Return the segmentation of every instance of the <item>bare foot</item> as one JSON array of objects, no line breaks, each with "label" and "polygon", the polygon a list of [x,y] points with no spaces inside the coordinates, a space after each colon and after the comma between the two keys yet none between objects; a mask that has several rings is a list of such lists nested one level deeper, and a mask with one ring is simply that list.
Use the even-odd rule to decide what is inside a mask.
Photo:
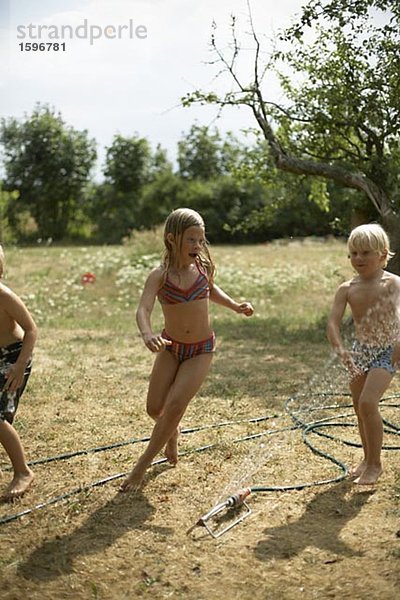
[{"label": "bare foot", "polygon": [[358,466],[352,467],[349,471],[349,476],[351,479],[355,479],[361,476],[364,471],[366,468],[366,462],[364,459]]},{"label": "bare foot", "polygon": [[29,468],[28,473],[24,474],[16,474],[11,482],[5,491],[1,496],[1,500],[4,502],[11,502],[18,498],[22,497],[31,485],[34,479],[34,473]]},{"label": "bare foot", "polygon": [[366,467],[362,474],[358,478],[354,480],[354,483],[360,485],[371,485],[375,484],[378,479],[383,471],[382,467],[374,466],[376,467]]},{"label": "bare foot", "polygon": [[135,466],[125,479],[120,486],[119,491],[122,492],[137,492],[140,488],[142,484],[145,472],[139,469]]},{"label": "bare foot", "polygon": [[165,455],[169,463],[173,465],[176,465],[178,461],[178,440],[180,433],[180,427],[178,427],[175,432],[168,441],[165,448]]}]

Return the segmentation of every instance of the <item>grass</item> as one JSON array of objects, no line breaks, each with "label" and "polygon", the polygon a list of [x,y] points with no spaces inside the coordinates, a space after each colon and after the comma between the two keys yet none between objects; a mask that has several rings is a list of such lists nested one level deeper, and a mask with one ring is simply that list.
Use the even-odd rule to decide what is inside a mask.
[{"label": "grass", "polygon": [[[211,539],[186,536],[186,529],[257,462],[252,483],[276,485],[332,477],[332,466],[307,450],[298,432],[285,432],[265,440],[265,451],[256,440],[238,445],[231,440],[269,428],[279,428],[292,423],[282,410],[286,398],[305,388],[313,375],[322,372],[330,351],[325,336],[326,319],[336,286],[351,275],[344,244],[334,241],[303,240],[253,246],[212,247],[217,267],[217,283],[238,300],[251,300],[256,315],[248,320],[213,304],[212,313],[219,346],[211,373],[185,415],[184,427],[277,414],[276,418],[260,425],[244,423],[182,436],[182,451],[210,443],[215,444],[214,451],[186,456],[175,469],[160,466],[150,470],[145,489],[135,498],[117,493],[118,482],[75,495],[70,500],[36,512],[2,528],[1,595],[4,600],[82,598],[116,599],[148,597],[219,600],[224,594],[236,598],[245,593],[256,599],[298,598],[300,587],[303,598],[395,598],[397,546],[395,531],[398,506],[392,506],[399,488],[395,453],[386,453],[387,469],[376,494],[356,491],[347,485],[313,488],[298,493],[257,495],[252,500],[255,516],[215,543]],[[23,397],[16,422],[31,460],[138,438],[150,434],[151,423],[144,410],[144,399],[153,358],[137,335],[134,314],[143,282],[152,266],[158,264],[161,248],[155,233],[137,235],[128,245],[107,247],[43,247],[6,249],[8,285],[24,298],[40,328],[31,380]],[[14,507],[4,507],[2,514],[23,510],[74,488],[129,469],[141,449],[138,444],[36,466],[36,486]],[[337,442],[320,440],[321,447],[349,463],[355,451]],[[81,277],[86,271],[96,274],[96,283],[82,286]],[[163,326],[158,304],[154,314],[154,329]],[[1,484],[5,485],[10,476],[4,456]],[[325,384],[336,383],[337,371],[332,369]],[[340,435],[357,440],[356,432],[346,429]]]},{"label": "grass", "polygon": [[[36,455],[56,450],[61,441],[57,432],[62,429],[63,443],[68,449],[94,445],[92,441],[107,442],[101,420],[106,419],[110,425],[111,442],[125,433],[129,438],[132,424],[143,421],[143,403],[152,356],[144,347],[137,333],[134,315],[142,287],[149,270],[159,262],[161,248],[155,246],[153,234],[144,234],[128,245],[107,247],[56,247],[16,248],[7,250],[7,282],[24,299],[39,325],[40,333],[35,356],[35,368],[30,387],[30,402],[40,413],[45,396],[45,410],[41,421],[35,424]],[[307,241],[254,246],[212,247],[217,267],[217,283],[237,300],[251,300],[256,312],[252,319],[241,318],[217,305],[211,307],[218,340],[218,360],[214,361],[213,376],[208,378],[194,403],[206,398],[219,398],[220,414],[234,410],[244,415],[249,408],[243,397],[258,410],[278,404],[284,395],[292,394],[326,359],[328,348],[325,336],[326,315],[335,289],[350,273],[343,244],[335,242],[322,243]],[[21,411],[17,426],[23,431],[31,429],[37,416]],[[155,330],[163,328],[161,310],[157,302],[153,318]],[[95,273],[96,283],[83,285],[80,280],[85,272]],[[120,424],[121,412],[126,418],[125,427]],[[132,409],[131,395],[138,400]],[[81,406],[85,406],[86,414],[80,415]],[[113,407],[106,405],[112,397]],[[138,426],[134,433],[141,434]]]},{"label": "grass", "polygon": [[[159,263],[160,251],[143,253],[139,238],[137,245],[106,247],[60,247],[12,249],[7,250],[8,273],[10,277],[10,284],[23,298],[41,326],[75,329],[80,327],[96,329],[99,323],[120,327],[132,315],[145,279],[150,269]],[[255,304],[258,319],[267,320],[277,328],[310,329],[310,323],[317,323],[325,317],[335,287],[350,274],[343,245],[335,242],[318,244],[293,242],[286,245],[271,244],[258,246],[218,247],[211,248],[218,267],[217,281],[228,293],[239,299],[248,298]],[[87,272],[95,273],[97,279],[95,284],[81,285],[81,276]],[[217,319],[230,320],[217,306],[215,313]],[[308,303],[302,301],[306,292]]]}]

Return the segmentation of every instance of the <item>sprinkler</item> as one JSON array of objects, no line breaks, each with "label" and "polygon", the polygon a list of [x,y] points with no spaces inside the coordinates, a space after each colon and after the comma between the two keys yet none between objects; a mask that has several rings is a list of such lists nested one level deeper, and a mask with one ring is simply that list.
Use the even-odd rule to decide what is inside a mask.
[{"label": "sprinkler", "polygon": [[[199,518],[195,525],[188,530],[187,535],[197,526],[203,526],[213,538],[218,538],[224,534],[251,514],[252,512],[246,501],[251,492],[251,488],[244,488],[239,491],[222,502],[216,505],[207,513]],[[237,518],[222,530],[218,531],[218,522],[216,528],[212,529],[208,522],[222,513],[230,509],[235,509],[242,506],[245,506],[247,511]],[[220,516],[216,521],[221,521],[224,517]]]}]

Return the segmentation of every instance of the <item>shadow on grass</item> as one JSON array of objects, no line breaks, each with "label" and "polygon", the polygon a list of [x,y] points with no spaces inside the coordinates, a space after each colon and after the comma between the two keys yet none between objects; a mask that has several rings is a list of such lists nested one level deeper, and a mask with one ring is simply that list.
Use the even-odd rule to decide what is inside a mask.
[{"label": "shadow on grass", "polygon": [[341,482],[336,486],[316,495],[307,506],[302,516],[294,522],[289,522],[277,527],[266,528],[263,533],[267,535],[267,539],[259,541],[254,550],[255,556],[262,561],[273,559],[287,559],[299,554],[309,546],[347,557],[363,556],[363,553],[353,549],[340,539],[340,532],[350,520],[356,517],[375,490],[369,490],[353,493],[349,498],[345,498],[345,494],[355,486],[349,482]]},{"label": "shadow on grass", "polygon": [[[135,493],[119,493],[98,509],[91,513],[84,523],[67,535],[61,536],[57,535],[52,539],[46,540],[29,555],[18,567],[18,573],[26,579],[37,581],[49,581],[74,572],[74,562],[77,557],[101,552],[112,546],[116,540],[128,532],[134,530],[138,532],[149,530],[159,534],[168,535],[172,533],[172,529],[168,527],[159,527],[146,524],[153,514],[155,510],[141,490]],[[156,477],[167,467],[163,466],[154,468],[151,474],[147,475],[146,480]]]},{"label": "shadow on grass", "polygon": [[251,319],[238,318],[235,322],[228,319],[218,319],[215,323],[217,338],[217,350],[211,373],[204,386],[204,393],[218,397],[229,398],[233,400],[248,396],[264,400],[267,407],[274,405],[273,395],[289,396],[296,392],[315,374],[316,370],[324,365],[329,355],[329,346],[325,336],[324,322],[320,321],[310,324],[289,324],[279,319],[263,319],[255,317]]},{"label": "shadow on grass", "polygon": [[328,344],[325,333],[326,327],[327,317],[324,316],[311,323],[303,322],[305,321],[298,322],[291,320],[286,321],[278,318],[265,318],[253,317],[249,319],[239,318],[234,322],[230,319],[226,319],[220,318],[215,321],[215,328],[219,336],[232,342],[243,339],[258,343],[262,342],[275,344],[288,345],[298,342],[304,343],[304,342],[320,344],[322,342]]}]

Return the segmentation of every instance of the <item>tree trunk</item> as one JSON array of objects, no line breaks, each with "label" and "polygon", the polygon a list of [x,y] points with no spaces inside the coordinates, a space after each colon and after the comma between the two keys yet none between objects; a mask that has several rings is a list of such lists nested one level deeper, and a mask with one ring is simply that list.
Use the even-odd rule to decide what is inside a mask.
[{"label": "tree trunk", "polygon": [[391,250],[397,254],[393,257],[388,264],[388,270],[399,275],[400,275],[400,215],[390,212],[382,215],[382,225],[388,234],[391,242]]}]

